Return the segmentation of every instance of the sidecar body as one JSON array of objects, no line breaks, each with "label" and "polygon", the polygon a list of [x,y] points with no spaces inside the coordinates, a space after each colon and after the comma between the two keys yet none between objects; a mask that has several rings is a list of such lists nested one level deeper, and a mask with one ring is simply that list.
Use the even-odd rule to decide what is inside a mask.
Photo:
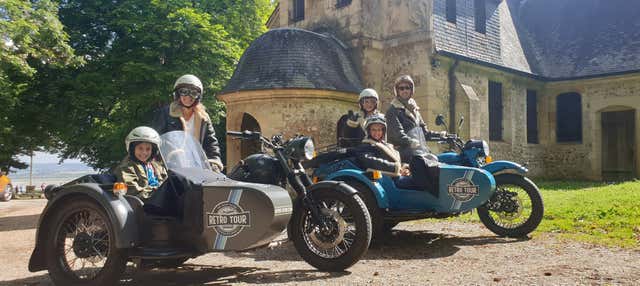
[{"label": "sidecar body", "polygon": [[[174,211],[161,213],[149,207],[153,205],[154,196],[144,201],[139,198],[114,189],[115,177],[111,175],[86,175],[61,186],[48,186],[45,191],[48,202],[39,219],[35,247],[29,263],[29,271],[49,270],[55,283],[65,283],[69,281],[94,281],[84,273],[94,268],[101,269],[96,276],[117,276],[126,261],[148,262],[169,261],[177,266],[189,258],[213,251],[240,251],[266,245],[285,229],[292,212],[292,201],[287,191],[279,186],[241,182],[233,180],[208,168],[202,151],[190,157],[186,149],[175,149],[181,152],[163,152],[163,157],[174,156],[166,161],[169,171],[169,177],[156,192],[163,191]],[[192,140],[181,134],[173,143]],[[122,261],[114,267],[110,261]],[[166,137],[165,133],[163,144],[169,144]],[[113,275],[103,274],[115,270]]]},{"label": "sidecar body", "polygon": [[349,183],[361,192],[368,193],[367,196],[375,199],[375,208],[379,208],[386,222],[397,222],[416,219],[454,215],[474,209],[486,202],[491,197],[495,190],[495,181],[493,175],[486,171],[478,168],[441,164],[439,165],[438,190],[426,190],[414,185],[408,177],[393,178],[383,174],[379,176],[361,169],[352,158],[343,158],[343,159],[316,164],[312,175],[319,180],[337,180]]}]

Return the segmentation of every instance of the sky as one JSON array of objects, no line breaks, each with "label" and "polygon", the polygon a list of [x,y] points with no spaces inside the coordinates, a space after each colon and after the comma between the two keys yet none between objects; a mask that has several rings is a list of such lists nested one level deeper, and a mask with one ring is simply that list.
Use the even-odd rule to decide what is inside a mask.
[{"label": "sky", "polygon": [[[59,159],[57,155],[55,154],[44,152],[35,152],[35,154],[33,160],[34,164],[43,163],[58,163],[60,159]],[[18,159],[28,164],[30,163],[30,157],[28,156],[19,156]],[[81,163],[81,161],[77,159],[68,159],[63,162],[66,163]]]}]

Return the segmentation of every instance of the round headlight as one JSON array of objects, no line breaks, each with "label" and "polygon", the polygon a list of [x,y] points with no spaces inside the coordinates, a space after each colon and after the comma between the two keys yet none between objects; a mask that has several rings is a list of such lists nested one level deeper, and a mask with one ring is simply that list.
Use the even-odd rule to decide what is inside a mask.
[{"label": "round headlight", "polygon": [[307,160],[309,160],[313,159],[314,155],[315,149],[313,142],[310,137],[308,139],[304,145],[304,155]]},{"label": "round headlight", "polygon": [[488,156],[490,155],[490,151],[489,146],[487,142],[483,140],[482,143],[483,150],[484,154],[484,156]]}]

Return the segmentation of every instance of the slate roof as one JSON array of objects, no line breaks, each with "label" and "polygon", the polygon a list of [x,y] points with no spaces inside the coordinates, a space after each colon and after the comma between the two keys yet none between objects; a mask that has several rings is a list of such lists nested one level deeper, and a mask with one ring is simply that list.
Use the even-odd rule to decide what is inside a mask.
[{"label": "slate roof", "polygon": [[[456,25],[446,22],[444,0],[436,0],[434,7],[434,26],[437,51],[445,55],[456,56],[528,74],[544,80],[556,80],[598,76],[612,74],[640,71],[640,1],[616,0],[506,0],[507,9],[498,9],[496,5],[505,5],[499,1],[486,1],[487,32],[484,36],[474,31],[473,12],[473,0],[456,1],[458,9],[458,19]],[[514,25],[516,30],[507,28]],[[510,17],[499,13],[509,13]],[[521,46],[521,52],[516,48]]]},{"label": "slate roof", "polygon": [[270,30],[255,40],[244,53],[240,60],[232,77],[220,94],[246,90],[253,90],[283,88],[301,88],[320,89],[359,93],[362,89],[360,77],[356,71],[345,47],[339,41],[332,37],[300,29],[290,28],[283,28]]},{"label": "slate roof", "polygon": [[640,1],[612,0],[509,0],[508,3],[522,43],[533,72],[551,78],[560,78],[581,77],[640,70]]}]

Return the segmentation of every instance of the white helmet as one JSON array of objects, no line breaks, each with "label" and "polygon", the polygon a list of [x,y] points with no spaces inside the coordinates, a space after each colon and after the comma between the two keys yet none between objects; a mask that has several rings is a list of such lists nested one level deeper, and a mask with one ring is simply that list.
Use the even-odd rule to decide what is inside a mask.
[{"label": "white helmet", "polygon": [[377,93],[374,89],[368,88],[362,91],[359,96],[359,100],[360,102],[365,98],[374,98],[377,100],[375,101],[379,101],[379,97]]},{"label": "white helmet", "polygon": [[137,127],[130,131],[125,140],[126,149],[129,153],[134,150],[130,150],[131,143],[138,142],[144,142],[151,143],[154,147],[156,151],[160,144],[161,143],[160,136],[153,128],[144,126],[139,126],[141,127]]},{"label": "white helmet", "polygon": [[364,126],[367,138],[369,138],[369,127],[374,124],[379,124],[383,125],[384,129],[384,137],[383,137],[386,141],[386,132],[387,126],[385,117],[381,114],[376,114],[366,119]]},{"label": "white helmet", "polygon": [[174,84],[174,91],[179,88],[179,87],[188,85],[191,86],[198,88],[201,93],[203,92],[203,87],[202,83],[199,78],[195,76],[190,74],[186,74],[178,78]]}]

